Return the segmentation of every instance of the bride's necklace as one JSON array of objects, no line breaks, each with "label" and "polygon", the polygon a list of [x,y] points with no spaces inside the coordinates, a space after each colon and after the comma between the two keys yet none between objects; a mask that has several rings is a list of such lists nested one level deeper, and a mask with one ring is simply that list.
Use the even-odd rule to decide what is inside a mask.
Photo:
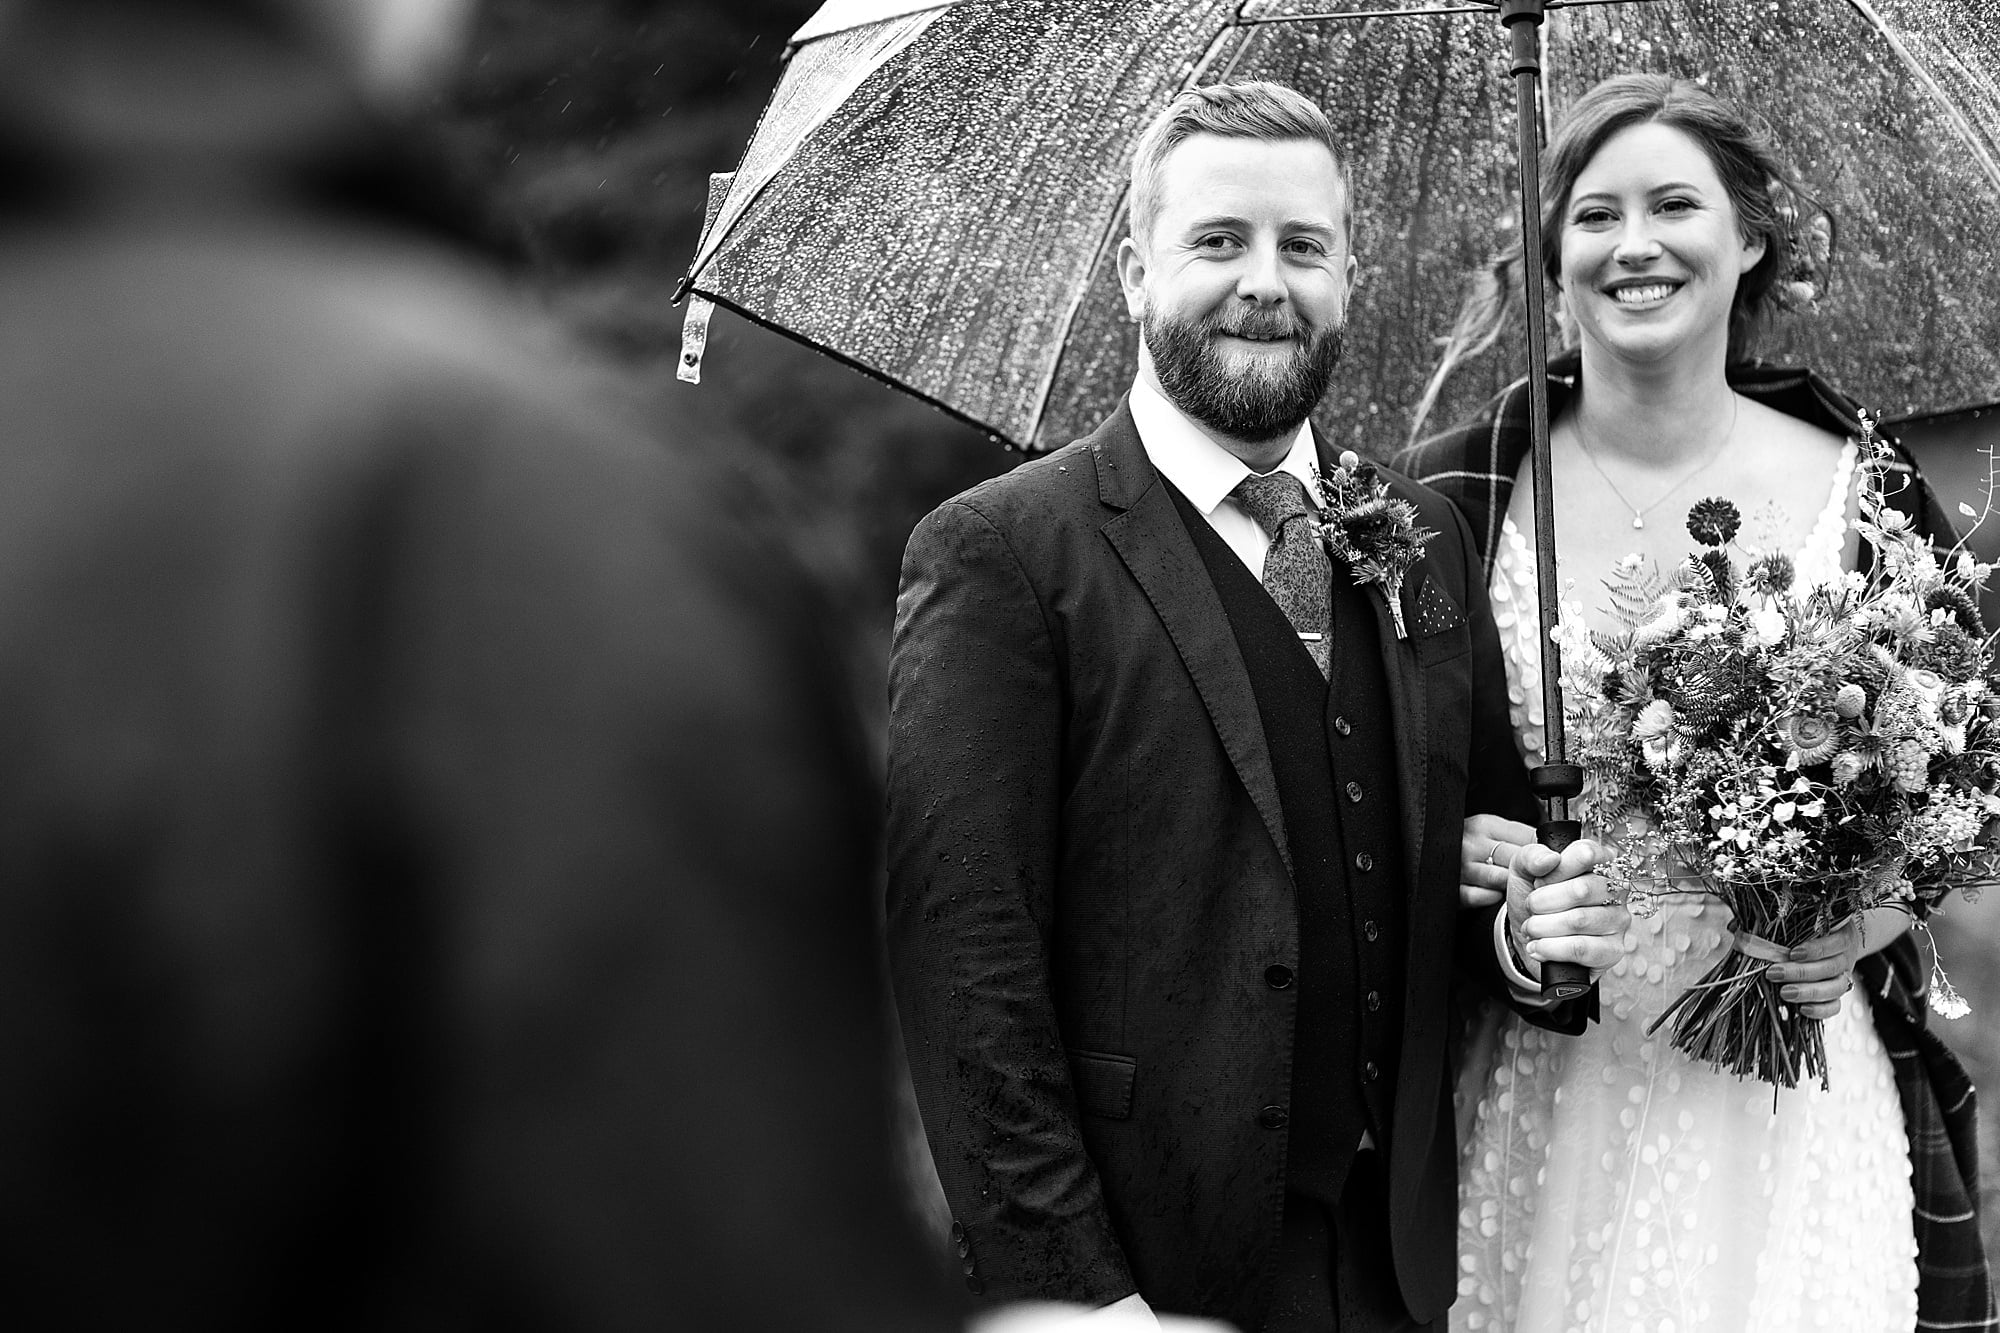
[{"label": "bride's necklace", "polygon": [[1646,505],[1634,505],[1603,468],[1586,442],[1580,419],[1573,421],[1579,451],[1621,503],[1632,512],[1632,528],[1643,530],[1645,514],[1656,508],[1713,465],[1727,449],[1734,437],[1740,405],[1736,395],[1731,393],[1732,412],[1731,423],[1718,445],[1699,463]]}]

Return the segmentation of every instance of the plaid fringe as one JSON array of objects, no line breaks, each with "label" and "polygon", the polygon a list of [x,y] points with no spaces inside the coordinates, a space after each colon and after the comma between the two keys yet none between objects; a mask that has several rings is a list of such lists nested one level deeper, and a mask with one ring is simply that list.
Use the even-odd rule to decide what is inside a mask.
[{"label": "plaid fringe", "polygon": [[[1927,1026],[1929,971],[1913,933],[1860,962],[1856,989],[1866,994],[1875,1024],[1887,1049],[1909,1136],[1915,1206],[1912,1222],[1918,1249],[1918,1333],[2000,1333],[1979,1218],[1976,1090],[1961,1063]],[[1496,557],[1515,480],[1530,447],[1526,379],[1504,389],[1474,421],[1405,449],[1391,461],[1396,469],[1446,495],[1464,511],[1489,569]],[[1856,406],[1812,372],[1753,361],[1734,364],[1727,371],[1732,388],[1773,408],[1848,437],[1857,432]],[[1889,498],[1935,546],[1955,541],[1950,521],[1900,444],[1890,469],[1912,482]],[[1581,360],[1572,352],[1550,364],[1549,405],[1552,419],[1574,391]]]}]

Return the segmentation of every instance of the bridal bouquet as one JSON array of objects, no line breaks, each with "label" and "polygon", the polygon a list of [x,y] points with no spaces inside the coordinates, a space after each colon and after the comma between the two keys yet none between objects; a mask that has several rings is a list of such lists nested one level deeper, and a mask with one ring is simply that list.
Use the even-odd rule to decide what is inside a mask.
[{"label": "bridal bouquet", "polygon": [[[1591,632],[1567,616],[1561,635],[1571,756],[1591,778],[1598,821],[1649,829],[1613,859],[1613,879],[1697,877],[1734,912],[1734,947],[1701,981],[1678,997],[1652,1028],[1671,1021],[1673,1045],[1692,1057],[1784,1087],[1827,1072],[1821,1026],[1780,1001],[1764,970],[1793,947],[1842,927],[1870,907],[1929,908],[1955,887],[1971,896],[2000,877],[1993,833],[2000,825],[2000,681],[1975,599],[1992,569],[1961,548],[1940,556],[1886,500],[1890,452],[1864,417],[1859,531],[1879,554],[1874,573],[1801,587],[1789,556],[1733,547],[1742,518],[1727,500],[1703,499],[1687,522],[1699,551],[1665,575],[1623,562],[1608,582],[1619,629]],[[1954,1018],[1965,1009],[1940,972],[1934,976],[1933,1005]]]}]

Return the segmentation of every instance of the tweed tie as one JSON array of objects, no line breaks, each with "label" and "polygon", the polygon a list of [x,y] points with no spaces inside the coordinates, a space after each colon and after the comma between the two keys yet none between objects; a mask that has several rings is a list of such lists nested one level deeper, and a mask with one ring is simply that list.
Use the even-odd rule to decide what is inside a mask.
[{"label": "tweed tie", "polygon": [[1247,475],[1231,494],[1272,539],[1263,570],[1263,584],[1298,633],[1323,676],[1329,674],[1330,561],[1316,535],[1303,484],[1289,472],[1278,471],[1265,476]]}]

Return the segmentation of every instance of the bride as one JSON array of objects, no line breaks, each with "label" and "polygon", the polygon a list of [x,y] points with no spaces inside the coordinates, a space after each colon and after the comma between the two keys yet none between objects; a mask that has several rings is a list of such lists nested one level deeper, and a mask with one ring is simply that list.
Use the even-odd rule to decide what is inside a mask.
[{"label": "bride", "polygon": [[[1992,1328],[1992,1306],[1976,1215],[1969,1082],[1923,1023],[1921,984],[1906,914],[1886,908],[1772,966],[1783,999],[1824,1020],[1830,1085],[1774,1090],[1690,1060],[1645,1028],[1731,946],[1727,911],[1693,885],[1657,885],[1658,911],[1632,922],[1631,952],[1601,982],[1602,1018],[1581,1038],[1552,1039],[1516,1017],[1493,1011],[1474,1030],[1461,1080],[1460,1283],[1452,1330],[1713,1332],[1806,1329]],[[1560,290],[1581,345],[1550,368],[1551,448],[1563,581],[1585,599],[1564,613],[1609,628],[1612,612],[1582,594],[1631,553],[1669,569],[1690,551],[1685,514],[1703,496],[1724,496],[1763,521],[1759,545],[1793,554],[1800,582],[1828,578],[1866,558],[1855,530],[1855,416],[1849,403],[1814,375],[1742,360],[1761,319],[1799,300],[1815,254],[1794,177],[1740,112],[1694,85],[1660,76],[1624,76],[1600,84],[1577,103],[1551,145],[1543,198],[1543,269]],[[1503,393],[1477,421],[1411,448],[1398,465],[1458,500],[1484,544],[1523,754],[1539,762],[1542,719],[1524,381]],[[1499,886],[1512,848],[1534,837],[1528,827],[1483,816],[1466,827],[1467,898]],[[1433,389],[1467,345],[1491,339],[1503,286],[1490,276],[1491,291],[1468,307]],[[1913,520],[1944,537],[1949,528],[1905,457],[1898,457]],[[1858,977],[1867,995],[1843,1001]]]}]

